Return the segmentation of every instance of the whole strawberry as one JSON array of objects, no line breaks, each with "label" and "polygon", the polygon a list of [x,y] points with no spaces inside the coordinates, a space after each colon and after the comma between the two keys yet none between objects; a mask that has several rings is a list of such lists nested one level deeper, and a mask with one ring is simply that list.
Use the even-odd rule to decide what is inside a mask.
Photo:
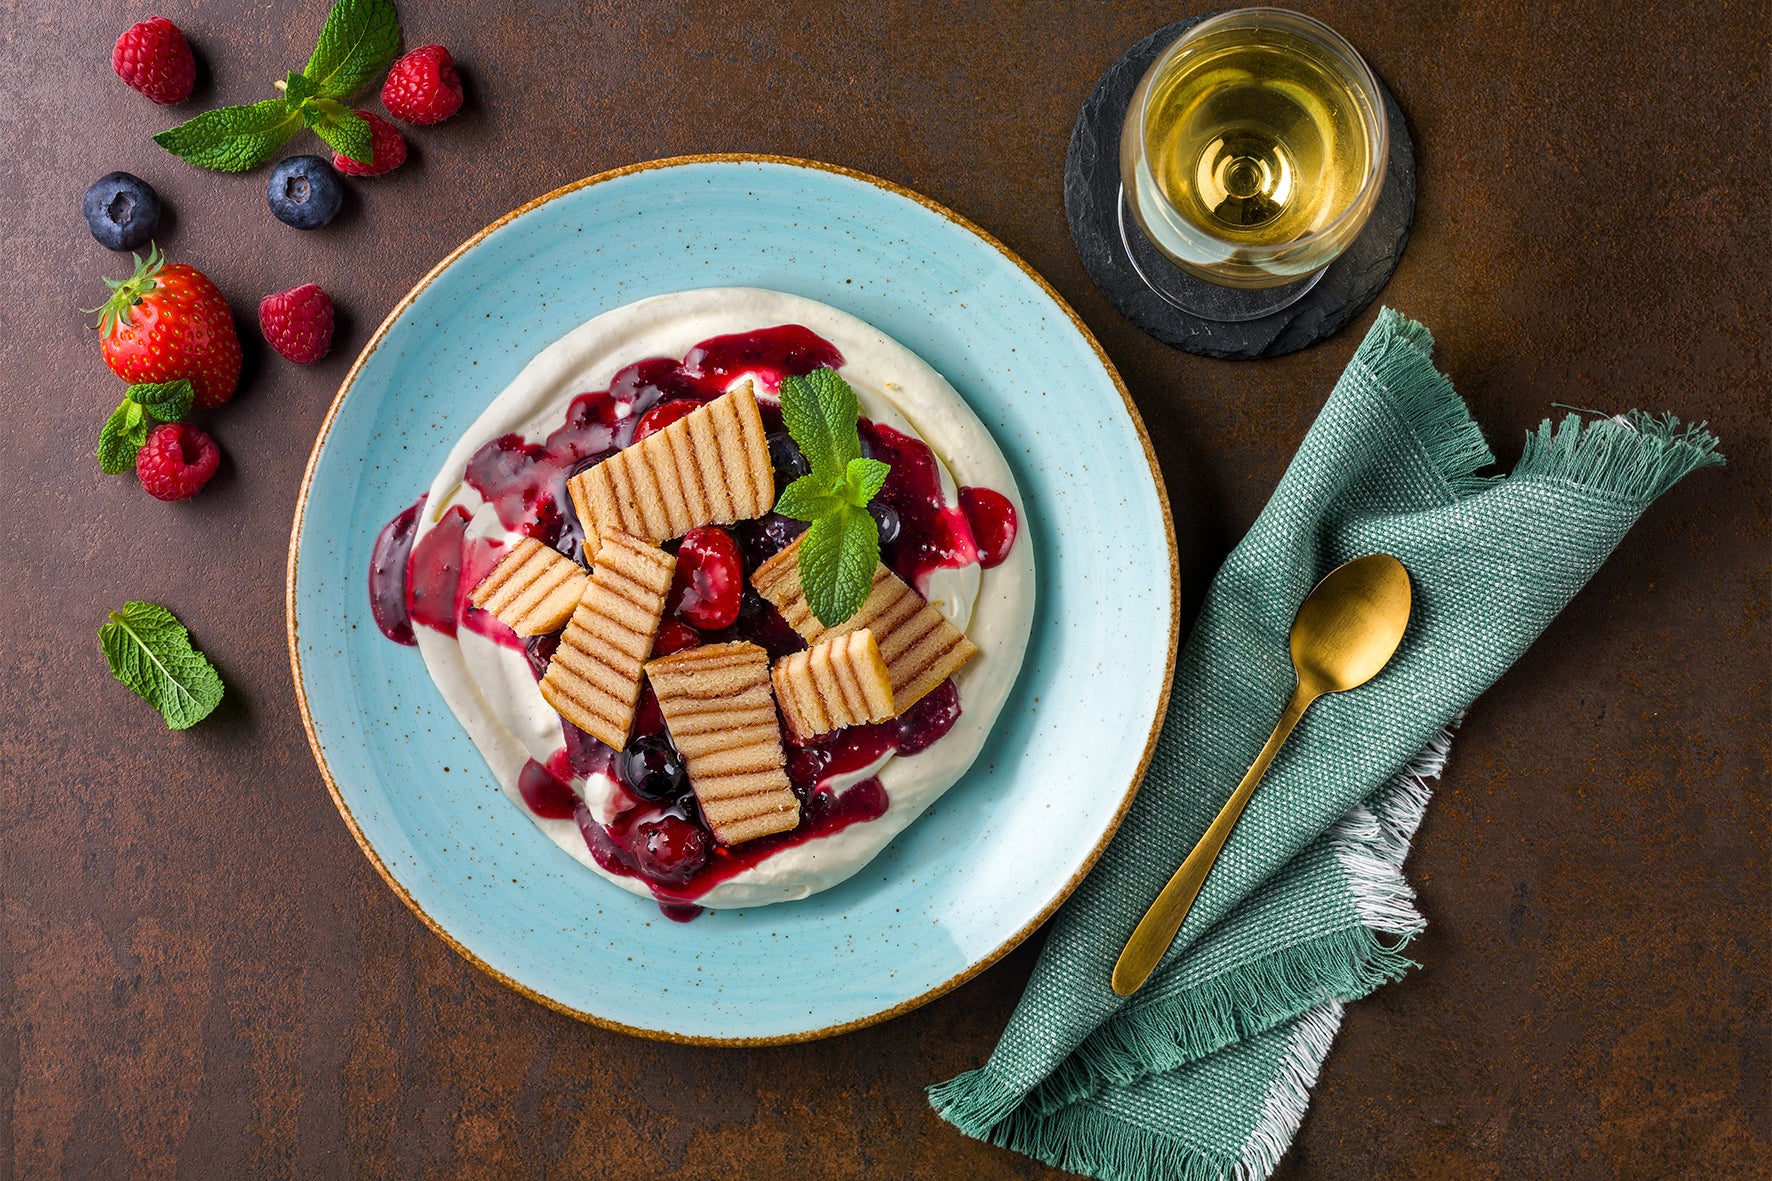
[{"label": "whole strawberry", "polygon": [[334,312],[331,300],[317,284],[309,283],[293,289],[265,297],[259,307],[260,326],[266,340],[277,353],[296,364],[310,364],[322,359],[330,350],[334,327]]},{"label": "whole strawberry", "polygon": [[367,163],[356,161],[338,152],[334,153],[332,162],[335,170],[342,174],[366,177],[379,176],[400,166],[406,158],[407,146],[401,133],[387,121],[369,111],[359,110],[355,112],[370,124],[372,139],[371,161]]},{"label": "whole strawberry", "polygon": [[449,51],[441,45],[432,44],[415,49],[395,62],[383,86],[382,101],[388,112],[397,119],[416,125],[429,125],[443,121],[457,112],[463,103],[462,85]]},{"label": "whole strawberry", "polygon": [[189,45],[181,30],[167,18],[155,16],[128,28],[118,39],[113,49],[113,68],[117,75],[131,87],[158,104],[170,105],[182,102],[189,97],[195,82],[195,61]]},{"label": "whole strawberry", "polygon": [[220,451],[213,439],[201,430],[184,423],[166,423],[157,427],[150,433],[136,456],[136,470],[143,488],[156,498],[168,501],[186,499],[195,495],[213,476],[220,463]]},{"label": "whole strawberry", "polygon": [[146,260],[137,255],[135,272],[128,280],[106,280],[113,294],[98,311],[101,352],[112,371],[129,383],[155,383],[187,378],[192,382],[197,407],[214,407],[226,402],[235,393],[242,362],[242,351],[229,309],[219,290],[205,275],[189,265],[167,263],[153,246]]}]

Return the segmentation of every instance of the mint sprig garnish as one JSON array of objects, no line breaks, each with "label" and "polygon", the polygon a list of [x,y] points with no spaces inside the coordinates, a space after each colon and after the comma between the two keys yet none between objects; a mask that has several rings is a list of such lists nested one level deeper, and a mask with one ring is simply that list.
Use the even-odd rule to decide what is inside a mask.
[{"label": "mint sprig garnish", "polygon": [[129,387],[122,402],[109,418],[101,431],[97,451],[101,469],[107,474],[121,474],[134,469],[137,455],[152,427],[158,423],[181,421],[191,410],[194,400],[192,384],[187,378],[170,382],[133,384]]},{"label": "mint sprig garnish", "polygon": [[98,632],[99,643],[114,676],[162,713],[170,730],[188,729],[213,711],[222,699],[225,687],[211,662],[192,645],[187,629],[163,606],[133,600],[111,613]]},{"label": "mint sprig garnish", "polygon": [[392,62],[399,49],[400,31],[397,14],[390,0],[336,0],[324,23],[315,49],[304,69],[278,82],[282,97],[207,111],[154,137],[156,143],[196,166],[227,172],[247,171],[271,160],[284,143],[304,127],[314,130],[330,147],[353,160],[368,164],[372,155],[372,134],[367,122],[341,102],[365,86]]},{"label": "mint sprig garnish", "polygon": [[881,489],[890,471],[889,464],[862,456],[858,429],[859,404],[852,388],[833,370],[824,367],[803,377],[790,377],[781,382],[780,397],[784,423],[811,468],[782,491],[775,505],[775,512],[811,523],[801,543],[798,561],[801,585],[809,607],[825,627],[835,627],[850,619],[868,598],[880,552],[878,527],[867,507]]}]

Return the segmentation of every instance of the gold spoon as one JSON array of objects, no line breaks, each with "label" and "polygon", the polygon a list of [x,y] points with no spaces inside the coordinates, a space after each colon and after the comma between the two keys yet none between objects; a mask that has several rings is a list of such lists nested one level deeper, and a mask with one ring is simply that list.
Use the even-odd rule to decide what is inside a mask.
[{"label": "gold spoon", "polygon": [[1325,694],[1346,691],[1366,683],[1384,667],[1400,643],[1411,611],[1411,584],[1404,566],[1393,556],[1376,554],[1352,560],[1334,569],[1318,583],[1298,610],[1290,635],[1290,651],[1297,678],[1296,689],[1265,746],[1214,821],[1141,919],[1118,959],[1112,977],[1113,991],[1126,997],[1143,985],[1174,939],[1236,823],[1271,762],[1311,702]]}]

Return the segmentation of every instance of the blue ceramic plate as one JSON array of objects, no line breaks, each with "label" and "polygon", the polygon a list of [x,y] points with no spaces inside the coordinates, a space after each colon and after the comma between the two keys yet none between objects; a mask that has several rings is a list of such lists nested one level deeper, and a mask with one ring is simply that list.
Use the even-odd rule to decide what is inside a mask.
[{"label": "blue ceramic plate", "polygon": [[[935,203],[885,182],[825,165],[774,158],[719,156],[660,161],[597,176],[552,193],[505,218],[444,259],[397,307],[360,355],[322,427],[297,504],[288,577],[288,625],[297,692],[323,777],[364,852],[409,906],[458,951],[506,983],[551,1006],[596,1023],[669,1040],[753,1044],[821,1037],[905,1012],[970,978],[1030,934],[1079,882],[1111,836],[1142,774],[1168,690],[1178,617],[1173,533],[1161,481],[1136,412],[1097,343],[1048,284],[995,240]],[[760,285],[822,300],[870,322],[916,351],[949,379],[991,430],[1017,475],[1040,579],[1032,637],[1020,681],[974,769],[867,867],[843,885],[798,903],[714,913],[680,925],[571,860],[506,799],[432,684],[417,650],[383,640],[369,614],[365,576],[376,531],[427,486],[453,442],[536,352],[593,315],[644,297],[693,287]]]}]

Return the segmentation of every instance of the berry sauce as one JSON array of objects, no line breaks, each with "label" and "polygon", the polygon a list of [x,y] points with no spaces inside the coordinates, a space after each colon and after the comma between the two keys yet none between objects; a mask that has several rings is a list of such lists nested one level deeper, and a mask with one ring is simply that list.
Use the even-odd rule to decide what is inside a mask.
[{"label": "berry sauce", "polygon": [[[962,713],[958,693],[949,680],[891,722],[849,728],[799,746],[785,739],[788,778],[802,805],[802,822],[793,830],[728,847],[715,843],[690,792],[655,774],[640,791],[626,779],[649,765],[561,721],[562,744],[544,764],[530,759],[519,774],[518,793],[537,817],[575,820],[595,861],[608,872],[644,880],[668,918],[685,922],[701,912],[693,900],[777,852],[885,815],[891,801],[876,775],[835,791],[833,780],[862,772],[888,755],[912,756],[944,736]],[[681,413],[672,403],[703,403],[722,395],[737,377],[749,375],[769,394],[787,377],[844,364],[837,348],[800,325],[783,326],[704,340],[681,360],[645,359],[618,371],[608,388],[573,397],[562,424],[538,444],[511,433],[486,443],[469,459],[463,479],[491,506],[505,529],[541,541],[582,562],[583,537],[565,485],[571,476],[631,444],[649,410],[654,428]],[[466,537],[470,514],[456,505],[414,546],[423,497],[384,526],[372,552],[369,595],[377,625],[392,641],[413,644],[415,622],[454,637],[461,625],[525,654],[538,681],[559,642],[557,634],[522,639],[489,613],[470,604],[468,595],[502,556],[503,543]],[[988,489],[963,489],[960,508],[946,502],[934,454],[918,439],[863,418],[860,429],[864,452],[893,465],[874,510],[891,514],[897,533],[883,540],[882,560],[906,581],[926,591],[929,575],[940,568],[1001,562],[1016,538],[1016,514],[1007,499]],[[773,660],[805,648],[805,642],[755,589],[743,584],[736,608],[711,586],[678,596],[659,636],[664,648],[747,639],[765,648]],[[744,575],[792,541],[805,524],[774,514],[728,528],[707,526],[704,563],[729,572],[736,558]],[[649,685],[643,685],[628,749],[670,748],[667,728]],[[594,816],[571,784],[602,776],[602,816]],[[779,405],[766,399],[759,406],[771,435],[782,431]]]},{"label": "berry sauce", "polygon": [[407,571],[419,514],[427,497],[422,497],[391,520],[380,530],[372,550],[369,574],[369,592],[373,617],[380,631],[389,639],[404,645],[415,646],[416,640],[407,604]]},{"label": "berry sauce", "polygon": [[981,487],[964,487],[959,490],[959,499],[976,543],[981,567],[988,569],[999,565],[1006,559],[1014,544],[1019,528],[1016,510],[1007,497],[993,489]]},{"label": "berry sauce", "polygon": [[[532,759],[527,761],[518,778],[519,792],[525,804],[535,816],[551,819],[572,819],[577,803],[577,797],[566,780],[561,778],[552,768],[556,760],[552,759],[546,767]],[[564,763],[565,751],[561,750],[555,758]]]},{"label": "berry sauce", "polygon": [[470,518],[466,508],[452,505],[433,528],[411,549],[406,578],[406,604],[411,622],[430,627],[447,636],[456,637],[459,612],[474,584],[462,578],[465,531]]},{"label": "berry sauce", "polygon": [[863,419],[859,427],[864,453],[892,466],[875,504],[885,503],[898,516],[898,536],[882,543],[882,560],[927,598],[930,575],[939,569],[966,566],[978,560],[978,551],[966,513],[946,501],[942,487],[939,468],[932,451],[924,442],[886,425]]}]

